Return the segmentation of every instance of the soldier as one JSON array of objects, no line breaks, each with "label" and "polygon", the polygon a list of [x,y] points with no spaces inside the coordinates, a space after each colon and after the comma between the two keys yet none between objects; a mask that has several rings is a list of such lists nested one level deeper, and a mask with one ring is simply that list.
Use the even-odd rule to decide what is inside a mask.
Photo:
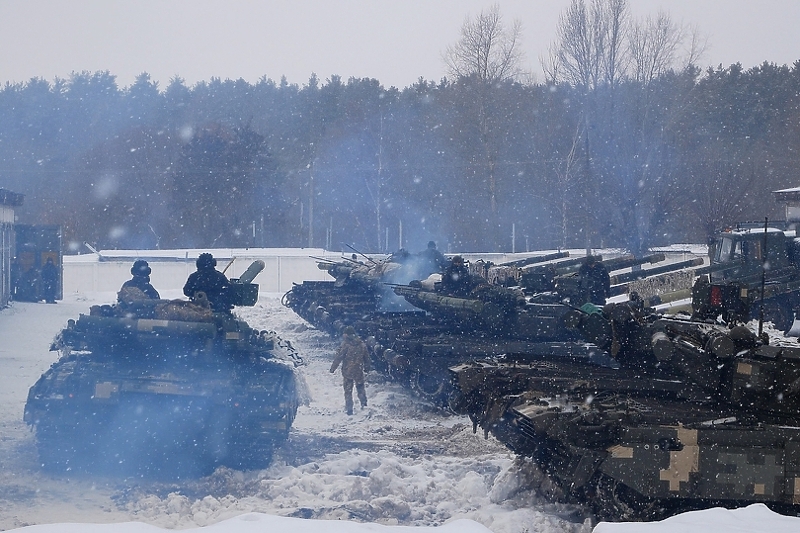
[{"label": "soldier", "polygon": [[[143,260],[136,260],[130,270],[132,278],[124,282],[118,294],[118,302],[130,302],[135,300],[150,299],[160,299],[160,295],[156,289],[151,285],[150,280],[151,269],[147,261]],[[141,294],[137,293],[141,290]]]},{"label": "soldier", "polygon": [[603,306],[610,295],[610,276],[605,266],[600,262],[596,256],[591,255],[587,255],[585,262],[579,269],[578,274],[580,281],[580,300],[578,306],[588,302],[596,305]]},{"label": "soldier", "polygon": [[198,293],[204,293],[214,311],[229,311],[232,307],[229,293],[231,286],[227,277],[222,273],[214,269],[217,263],[215,258],[209,253],[201,253],[196,262],[197,271],[190,275],[183,289],[184,294],[194,301],[198,300]]},{"label": "soldier", "polygon": [[463,296],[468,294],[472,288],[472,282],[470,273],[461,256],[454,256],[450,264],[447,268],[442,276],[442,287],[443,291],[449,294]]},{"label": "soldier", "polygon": [[441,252],[439,252],[434,241],[429,241],[427,245],[427,249],[419,253],[418,255],[420,259],[420,276],[427,277],[433,273],[440,273],[444,272],[448,265],[448,261]]},{"label": "soldier", "polygon": [[366,345],[357,335],[352,326],[347,326],[343,332],[343,340],[335,355],[329,372],[333,373],[341,363],[346,412],[349,416],[353,414],[353,404],[352,391],[354,383],[362,408],[367,407],[367,400],[364,381],[364,374],[370,370],[370,358]]},{"label": "soldier", "polygon": [[52,258],[48,257],[41,270],[42,292],[43,297],[46,303],[55,304],[55,301],[58,284],[58,270]]}]

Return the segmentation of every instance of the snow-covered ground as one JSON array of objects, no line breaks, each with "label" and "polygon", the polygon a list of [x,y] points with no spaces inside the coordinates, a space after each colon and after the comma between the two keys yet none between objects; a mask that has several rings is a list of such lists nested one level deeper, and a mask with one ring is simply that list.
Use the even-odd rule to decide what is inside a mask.
[{"label": "snow-covered ground", "polygon": [[[377,374],[369,374],[367,389],[370,405],[349,418],[344,412],[340,375],[328,372],[335,344],[328,336],[308,327],[304,321],[279,304],[279,294],[262,294],[256,307],[241,309],[238,313],[255,328],[272,330],[292,341],[308,362],[301,370],[312,396],[309,405],[300,408],[289,439],[268,469],[248,473],[222,468],[208,477],[172,483],[138,478],[107,478],[85,475],[51,475],[40,471],[33,436],[21,419],[28,388],[58,355],[48,351],[50,341],[66,321],[88,311],[89,305],[114,301],[114,293],[71,295],[57,305],[16,303],[0,312],[0,530],[31,526],[24,530],[45,533],[80,531],[145,533],[164,528],[238,533],[269,530],[277,533],[385,531],[384,526],[412,526],[416,532],[441,531],[512,533],[590,532],[590,523],[576,519],[575,509],[549,504],[521,489],[520,469],[513,454],[496,441],[473,433],[469,420],[433,408]],[[599,524],[596,532],[638,531],[666,533],[676,531],[800,531],[800,519],[781,517],[758,505],[733,512],[718,510],[683,515],[657,524]],[[178,291],[162,291],[162,297],[179,297]],[[89,526],[85,524],[116,524],[111,526]]]}]

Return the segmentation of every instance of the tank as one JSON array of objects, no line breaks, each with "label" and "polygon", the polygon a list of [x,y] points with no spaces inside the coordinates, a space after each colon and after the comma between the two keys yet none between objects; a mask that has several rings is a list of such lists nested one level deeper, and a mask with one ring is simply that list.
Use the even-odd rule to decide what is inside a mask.
[{"label": "tank", "polygon": [[402,250],[382,258],[373,258],[355,254],[350,258],[343,257],[341,261],[317,260],[318,268],[327,271],[335,281],[305,281],[301,284],[296,284],[283,296],[283,304],[319,329],[337,337],[344,327],[366,319],[377,313],[401,313],[418,311],[391,290],[390,284],[406,283],[412,280],[427,277],[430,273],[416,257]]},{"label": "tank", "polygon": [[452,367],[459,388],[455,409],[470,416],[474,425],[495,436],[523,458],[533,471],[534,488],[555,501],[585,504],[597,518],[607,520],[650,520],[709,506],[736,506],[761,502],[780,512],[795,514],[800,511],[800,347],[780,336],[760,338],[749,329],[657,315],[635,301],[576,311],[568,320],[585,338],[615,357],[619,367],[601,367],[591,362],[550,358],[538,361],[501,360],[466,363]]},{"label": "tank", "polygon": [[[240,469],[263,468],[270,463],[274,449],[288,437],[303,390],[295,369],[303,360],[289,343],[268,332],[255,330],[229,312],[212,312],[208,304],[177,300],[142,300],[92,307],[89,312],[72,321],[57,336],[52,346],[61,356],[30,389],[23,418],[34,429],[41,463],[47,470],[107,472],[161,476],[193,476],[207,474],[219,465]],[[232,279],[231,300],[236,305],[254,305],[258,294],[257,284]]]},{"label": "tank", "polygon": [[[579,332],[565,324],[564,317],[576,308],[569,304],[569,298],[576,291],[566,292],[564,279],[575,277],[584,258],[562,260],[569,254],[556,253],[499,265],[489,265],[479,262],[470,265],[470,290],[450,293],[435,274],[423,280],[415,279],[406,284],[389,282],[401,276],[377,275],[381,272],[407,273],[404,264],[386,267],[382,261],[367,265],[350,260],[338,263],[320,262],[320,268],[326,269],[336,278],[335,282],[308,281],[294,287],[284,296],[284,303],[313,325],[335,336],[347,325],[351,325],[368,342],[375,368],[437,405],[447,406],[458,396],[450,367],[462,363],[512,355],[522,360],[538,360],[544,357],[593,360],[601,365],[616,365],[606,352],[585,341]],[[617,271],[639,265],[664,261],[663,253],[639,258],[624,256],[605,260],[606,267]],[[653,271],[659,274],[689,266],[672,264],[667,267],[611,276],[618,291],[632,281],[645,278]],[[554,273],[544,285],[520,284],[536,269]],[[382,310],[387,299],[387,290],[408,303],[404,311]]]}]

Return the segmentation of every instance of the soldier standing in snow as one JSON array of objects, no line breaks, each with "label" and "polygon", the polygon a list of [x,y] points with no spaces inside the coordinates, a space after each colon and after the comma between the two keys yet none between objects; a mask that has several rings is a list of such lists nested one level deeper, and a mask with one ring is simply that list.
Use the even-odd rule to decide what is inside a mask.
[{"label": "soldier standing in snow", "polygon": [[41,270],[42,289],[43,297],[46,303],[50,303],[55,304],[58,284],[58,270],[52,258],[48,257],[47,261]]},{"label": "soldier standing in snow", "polygon": [[370,370],[370,360],[368,350],[365,343],[358,336],[352,326],[347,326],[343,332],[343,340],[335,355],[330,371],[333,374],[341,363],[346,412],[349,416],[353,414],[353,402],[352,391],[354,384],[362,407],[366,407],[367,403],[364,380],[364,374]]}]

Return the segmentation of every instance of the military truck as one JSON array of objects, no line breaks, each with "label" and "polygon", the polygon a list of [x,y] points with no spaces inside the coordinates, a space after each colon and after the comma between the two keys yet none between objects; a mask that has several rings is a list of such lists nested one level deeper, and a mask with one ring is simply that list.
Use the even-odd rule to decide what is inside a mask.
[{"label": "military truck", "polygon": [[[30,389],[23,418],[35,431],[41,465],[52,471],[81,470],[162,476],[191,476],[209,473],[217,464],[241,469],[262,468],[269,464],[274,449],[286,439],[300,401],[300,387],[294,367],[303,360],[291,345],[270,332],[255,330],[229,312],[213,312],[199,294],[197,302],[178,300],[136,300],[91,307],[90,312],[70,321],[51,346],[62,355]],[[230,301],[237,306],[254,306],[259,287],[250,282],[260,269],[250,267],[248,279],[232,280]]]},{"label": "military truck", "polygon": [[795,231],[780,224],[739,224],[735,229],[723,231],[718,234],[711,249],[709,272],[700,276],[693,289],[692,302],[694,316],[701,319],[721,318],[728,323],[742,322],[763,317],[765,321],[772,322],[775,328],[785,332],[791,328],[800,305],[800,245]]}]

